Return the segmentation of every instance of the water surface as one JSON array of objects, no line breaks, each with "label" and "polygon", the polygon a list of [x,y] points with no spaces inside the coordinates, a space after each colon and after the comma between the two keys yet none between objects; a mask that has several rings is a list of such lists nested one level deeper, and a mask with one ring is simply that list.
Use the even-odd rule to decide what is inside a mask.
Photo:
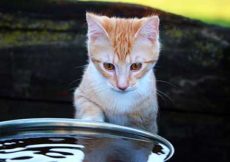
[{"label": "water surface", "polygon": [[67,136],[58,136],[50,137],[42,136],[36,137],[26,136],[21,138],[0,140],[0,162],[163,162],[165,158],[169,151],[164,145],[154,144],[148,141],[138,141],[134,139],[126,138],[98,138],[85,137]]}]

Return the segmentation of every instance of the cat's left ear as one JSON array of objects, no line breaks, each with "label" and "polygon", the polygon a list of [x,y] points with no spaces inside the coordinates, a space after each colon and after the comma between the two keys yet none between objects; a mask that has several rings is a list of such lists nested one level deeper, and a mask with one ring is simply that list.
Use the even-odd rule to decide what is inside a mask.
[{"label": "cat's left ear", "polygon": [[158,16],[149,16],[151,17],[144,18],[144,22],[142,26],[135,35],[135,37],[141,37],[146,38],[152,42],[153,42],[153,43],[157,41],[159,36],[159,23],[160,21]]}]

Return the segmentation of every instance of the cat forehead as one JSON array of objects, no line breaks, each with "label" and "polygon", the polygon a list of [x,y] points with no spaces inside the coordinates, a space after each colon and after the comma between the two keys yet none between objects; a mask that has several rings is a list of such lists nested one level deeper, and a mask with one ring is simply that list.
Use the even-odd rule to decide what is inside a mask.
[{"label": "cat forehead", "polygon": [[104,62],[109,62],[114,63],[118,65],[121,65],[139,62],[144,62],[156,59],[154,58],[155,56],[157,57],[158,55],[151,52],[147,49],[139,50],[135,50],[135,47],[131,52],[131,54],[127,55],[122,61],[117,55],[113,53],[113,50],[106,50],[104,53],[102,50],[96,58],[101,61]]},{"label": "cat forehead", "polygon": [[103,22],[102,21],[102,25],[106,31],[109,37],[110,41],[115,53],[118,57],[121,60],[125,60],[128,55],[130,54],[135,41],[135,35],[142,25],[142,23],[140,19],[132,19],[112,18],[105,18]]}]

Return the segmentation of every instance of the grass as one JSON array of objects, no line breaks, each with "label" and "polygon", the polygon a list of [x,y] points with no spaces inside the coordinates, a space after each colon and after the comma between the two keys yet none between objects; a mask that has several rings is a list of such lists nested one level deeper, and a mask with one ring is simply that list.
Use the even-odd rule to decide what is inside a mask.
[{"label": "grass", "polygon": [[230,1],[228,0],[93,0],[96,1],[121,2],[130,3],[132,3],[144,5],[160,9],[169,12],[181,15],[206,22],[206,23],[219,25],[227,27],[230,27]]}]

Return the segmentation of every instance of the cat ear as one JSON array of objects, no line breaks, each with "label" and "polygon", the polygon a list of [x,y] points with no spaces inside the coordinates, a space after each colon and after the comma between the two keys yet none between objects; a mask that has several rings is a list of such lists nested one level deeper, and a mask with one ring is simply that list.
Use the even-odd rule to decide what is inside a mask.
[{"label": "cat ear", "polygon": [[147,38],[149,40],[154,43],[158,39],[159,35],[159,21],[160,21],[158,16],[150,16],[152,17],[143,18],[147,20],[144,20],[144,24],[142,26],[135,35],[135,37],[138,37],[139,36],[143,38]]},{"label": "cat ear", "polygon": [[107,33],[103,27],[101,23],[101,21],[99,17],[99,16],[96,15],[91,13],[86,13],[86,17],[88,28],[88,36],[89,40],[95,41],[93,40],[95,40],[99,37],[107,36]]}]

